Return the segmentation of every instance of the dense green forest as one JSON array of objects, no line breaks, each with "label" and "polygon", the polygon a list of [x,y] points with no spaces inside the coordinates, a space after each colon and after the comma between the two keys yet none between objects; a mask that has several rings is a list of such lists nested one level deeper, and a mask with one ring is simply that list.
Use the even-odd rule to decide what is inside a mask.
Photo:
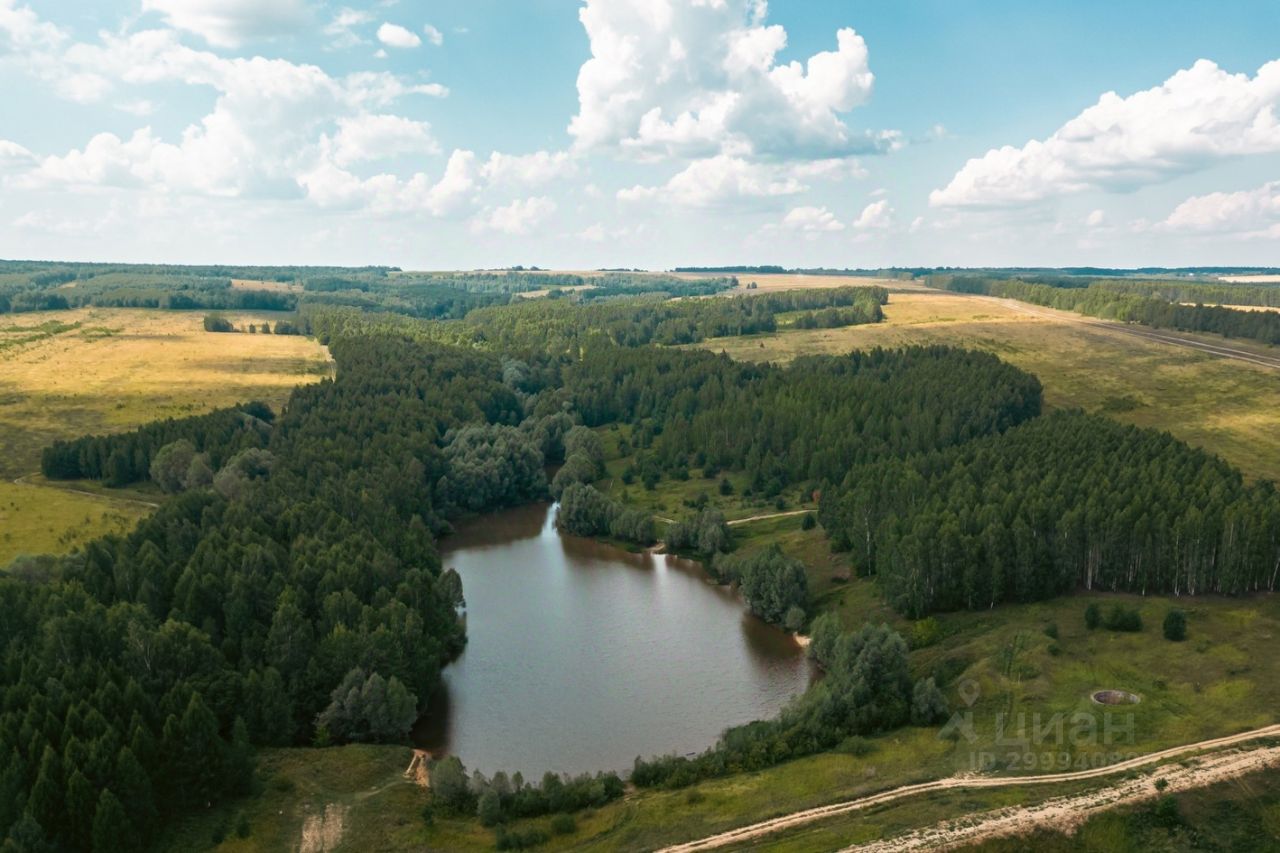
[{"label": "dense green forest", "polygon": [[1035,601],[1079,588],[1167,594],[1239,593],[1275,589],[1280,569],[1280,498],[1271,482],[1249,485],[1225,463],[1162,432],[1128,426],[1078,412],[1054,412],[992,437],[905,459],[887,459],[849,473],[840,486],[824,490],[819,517],[836,547],[850,550],[857,571],[876,576],[893,606],[912,617],[936,610],[985,608],[1006,601]]},{"label": "dense green forest", "polygon": [[[975,293],[1014,299],[1063,310],[1068,310],[1108,319],[1182,331],[1215,333],[1227,337],[1252,340],[1269,345],[1280,344],[1280,312],[1239,310],[1220,306],[1199,304],[1204,301],[1226,301],[1243,305],[1280,305],[1280,288],[1214,286],[1137,282],[1090,282],[1072,278],[1053,283],[972,277],[929,276],[930,285],[958,292]],[[1181,304],[1184,299],[1194,299],[1198,304]]]}]

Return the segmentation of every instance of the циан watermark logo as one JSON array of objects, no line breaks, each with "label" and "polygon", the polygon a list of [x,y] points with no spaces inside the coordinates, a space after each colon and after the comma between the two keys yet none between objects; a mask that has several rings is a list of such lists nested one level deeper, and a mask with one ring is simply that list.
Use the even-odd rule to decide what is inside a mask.
[{"label": "\u0446\u0438\u0430\u043d watermark logo", "polygon": [[1030,771],[1047,773],[1089,769],[1104,766],[1135,757],[1136,719],[1133,711],[1122,711],[1102,705],[1089,711],[1043,713],[1005,710],[981,714],[975,707],[981,695],[981,686],[975,681],[965,678],[956,689],[964,708],[953,713],[938,734],[939,738],[963,743],[969,748],[958,750],[957,757],[967,770],[975,772],[998,770]]}]

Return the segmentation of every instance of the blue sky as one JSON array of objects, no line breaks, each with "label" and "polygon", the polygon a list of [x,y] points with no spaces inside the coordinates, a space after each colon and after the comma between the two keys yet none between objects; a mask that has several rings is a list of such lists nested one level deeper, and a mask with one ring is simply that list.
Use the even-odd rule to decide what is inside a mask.
[{"label": "blue sky", "polygon": [[735,0],[471,0],[467,3],[288,0],[0,0],[0,256],[122,261],[394,264],[412,269],[527,264],[573,268],[738,263],[814,266],[1280,264],[1280,3],[1046,3],[883,0],[862,3]]}]

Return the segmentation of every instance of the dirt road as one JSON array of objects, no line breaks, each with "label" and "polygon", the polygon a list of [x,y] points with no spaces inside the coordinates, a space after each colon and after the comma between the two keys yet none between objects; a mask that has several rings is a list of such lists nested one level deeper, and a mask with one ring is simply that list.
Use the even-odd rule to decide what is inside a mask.
[{"label": "dirt road", "polygon": [[[729,520],[726,522],[727,526],[735,526],[757,521],[767,520],[776,518],[801,515],[814,511],[809,509],[801,509],[799,510],[787,511],[764,514],[739,519]],[[654,519],[662,523],[673,524],[678,523],[674,520],[660,515],[655,515]]]},{"label": "dirt road", "polygon": [[776,518],[802,515],[813,511],[806,509],[799,509],[801,510],[788,511],[765,514],[739,519],[731,520],[727,522],[727,526],[732,526]]},{"label": "dirt road", "polygon": [[1097,813],[1124,805],[1134,805],[1163,795],[1207,786],[1280,764],[1280,746],[1213,755],[1186,766],[1175,764],[1162,766],[1150,775],[1124,780],[1115,785],[1073,796],[1058,797],[1033,806],[1010,807],[946,822],[881,841],[845,848],[841,853],[895,853],[914,850],[945,850],[998,837],[1024,834],[1033,829],[1051,829],[1069,833]]},{"label": "dirt road", "polygon": [[692,853],[750,841],[783,830],[881,805],[921,794],[950,789],[974,789],[1051,784],[1100,778],[1124,772],[1162,761],[1199,752],[1224,749],[1254,740],[1280,736],[1280,724],[1238,734],[1167,749],[1103,767],[1080,771],[1033,776],[983,777],[951,777],[897,788],[861,798],[803,810],[694,841],[664,848],[660,853]]},{"label": "dirt road", "polygon": [[35,488],[49,488],[108,501],[133,504],[154,509],[160,507],[158,503],[132,498],[128,498],[49,483],[38,484],[27,482],[28,478],[36,476],[36,472],[15,478],[12,482],[16,485],[28,486]]},{"label": "dirt road", "polygon": [[1280,357],[1237,347],[1209,342],[1167,331],[1112,321],[1100,320],[1068,312],[1034,306],[1016,300],[995,297],[975,296],[974,298],[990,300],[1016,311],[1050,320],[1095,328],[1107,332],[1126,335],[1175,346],[1197,350],[1224,358],[1246,362],[1273,369],[1280,369]]}]

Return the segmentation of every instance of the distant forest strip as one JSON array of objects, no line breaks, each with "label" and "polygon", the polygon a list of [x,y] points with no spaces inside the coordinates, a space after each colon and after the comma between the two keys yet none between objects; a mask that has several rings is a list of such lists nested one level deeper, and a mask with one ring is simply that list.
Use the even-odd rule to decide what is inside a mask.
[{"label": "distant forest strip", "polygon": [[703,267],[693,266],[677,267],[673,270],[678,273],[695,274],[769,275],[813,275],[909,279],[918,274],[931,271],[923,269],[879,268],[788,268],[776,265],[738,266]]},{"label": "distant forest strip", "polygon": [[674,345],[697,343],[709,338],[774,332],[780,327],[779,314],[789,315],[784,322],[799,327],[829,327],[881,322],[889,294],[880,287],[848,287],[742,295],[712,299],[665,300],[660,297],[620,298],[582,303],[571,297],[530,300],[473,310],[459,323],[419,324],[391,314],[329,310],[313,305],[302,312],[304,327],[323,341],[339,336],[392,330],[417,337],[460,345],[482,346],[495,351],[569,353],[593,341],[603,341],[626,348],[651,344]]},{"label": "distant forest strip", "polygon": [[[1073,284],[1058,286],[1012,279],[996,279],[972,277],[931,276],[926,281],[931,285],[956,292],[981,294],[1012,299],[1101,318],[1141,324],[1154,328],[1219,334],[1225,337],[1250,340],[1269,345],[1280,344],[1280,312],[1239,310],[1213,305],[1187,305],[1146,294],[1157,293],[1168,285],[1147,283],[1092,282],[1083,287]],[[1250,299],[1280,298],[1280,288],[1247,287],[1242,289],[1256,292]],[[1188,285],[1170,290],[1175,296],[1188,295],[1202,297],[1201,286]],[[1225,285],[1206,288],[1210,293],[1231,288]],[[1261,301],[1239,304],[1273,304]],[[1276,291],[1276,298],[1265,294],[1270,291]]]},{"label": "distant forest strip", "polygon": [[[738,286],[735,278],[723,276],[689,279],[666,275],[611,273],[595,276],[515,270],[491,272],[402,273],[392,268],[235,267],[90,264],[53,264],[0,261],[0,313],[65,310],[87,306],[145,308],[168,310],[255,310],[294,311],[305,305],[330,305],[430,319],[459,319],[475,308],[505,304],[518,294],[547,289],[579,289],[582,301],[645,295],[667,298],[713,295]],[[249,283],[237,288],[236,281]]]}]

